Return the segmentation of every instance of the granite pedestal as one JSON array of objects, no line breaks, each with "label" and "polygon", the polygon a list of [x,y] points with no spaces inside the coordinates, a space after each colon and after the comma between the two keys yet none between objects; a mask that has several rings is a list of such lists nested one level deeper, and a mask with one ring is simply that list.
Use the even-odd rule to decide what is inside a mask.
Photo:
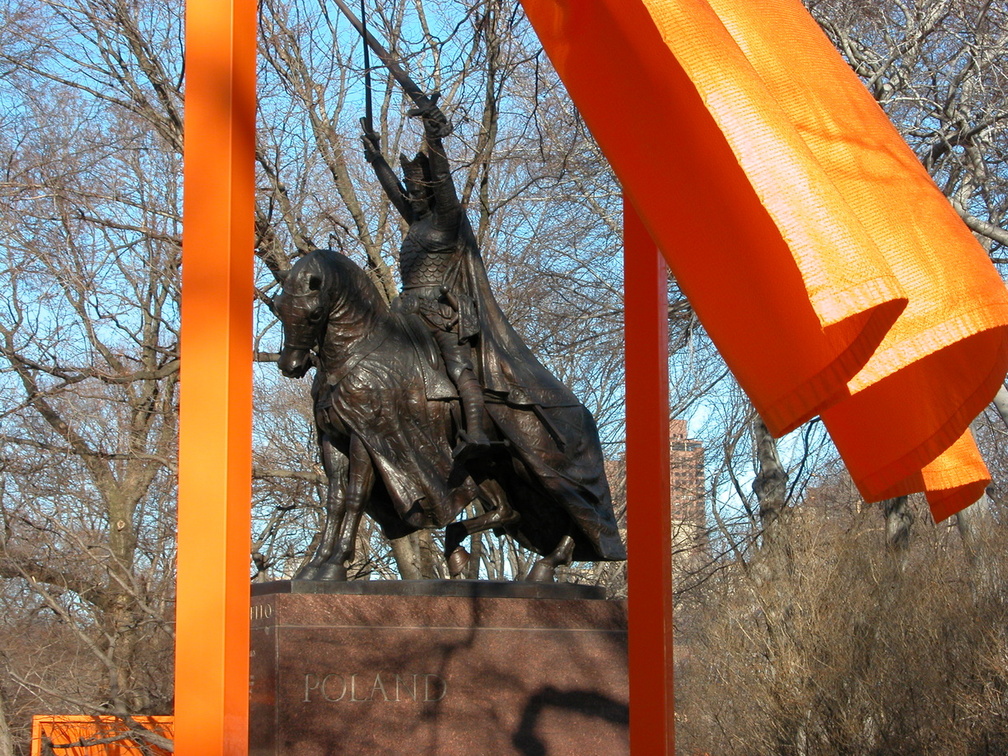
[{"label": "granite pedestal", "polygon": [[598,593],[581,586],[459,581],[371,581],[327,585],[292,581],[256,585],[252,597],[250,755],[255,756],[348,756],[382,754],[573,756],[629,754],[626,614],[624,603],[600,599]]}]

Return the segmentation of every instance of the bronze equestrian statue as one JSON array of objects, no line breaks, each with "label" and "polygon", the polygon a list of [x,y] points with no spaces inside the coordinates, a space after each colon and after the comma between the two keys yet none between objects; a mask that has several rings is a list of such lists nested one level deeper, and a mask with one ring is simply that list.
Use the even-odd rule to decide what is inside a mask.
[{"label": "bronze equestrian statue", "polygon": [[[507,392],[487,391],[485,406],[493,441],[487,453],[464,461],[452,453],[461,423],[457,390],[449,378],[431,328],[416,314],[390,309],[363,270],[337,251],[317,250],[302,257],[287,274],[273,306],[283,325],[284,341],[278,365],[286,376],[300,379],[317,360],[312,392],[322,460],[328,480],[326,525],[317,552],[297,578],[343,580],[353,553],[358,525],[365,508],[391,539],[424,528],[446,528],[445,551],[452,576],[460,575],[469,557],[461,542],[468,534],[499,527],[542,556],[527,577],[534,580],[552,580],[554,567],[572,560],[622,560],[625,554],[613,512],[596,427],[590,414],[554,377],[549,384]],[[456,516],[472,501],[480,502],[485,514],[455,523]]]},{"label": "bronze equestrian statue", "polygon": [[[316,553],[297,578],[345,580],[362,512],[366,509],[391,539],[424,528],[445,528],[445,554],[452,577],[460,576],[470,556],[461,543],[467,535],[493,528],[502,529],[542,556],[527,576],[532,580],[552,580],[555,567],[573,560],[623,560],[626,556],[614,515],[596,425],[589,411],[538,361],[511,326],[493,297],[477,241],[456,193],[442,139],[451,133],[451,124],[437,106],[437,95],[425,96],[400,67],[340,2],[340,6],[417,105],[424,128],[424,145],[413,161],[401,156],[404,186],[381,154],[379,139],[370,126],[370,88],[363,137],[365,155],[390,201],[408,225],[398,258],[403,290],[390,309],[361,269],[337,252],[317,249],[293,265],[273,306],[285,330],[279,365],[286,376],[301,378],[318,355],[312,393],[322,459],[328,482],[326,523]],[[457,516],[472,502],[479,502],[484,514],[456,523]]]}]

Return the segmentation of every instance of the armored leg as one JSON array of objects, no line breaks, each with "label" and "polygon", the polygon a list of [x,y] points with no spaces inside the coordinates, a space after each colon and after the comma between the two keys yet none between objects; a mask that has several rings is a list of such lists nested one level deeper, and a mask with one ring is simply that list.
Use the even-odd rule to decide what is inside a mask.
[{"label": "armored leg", "polygon": [[484,428],[484,420],[485,408],[482,387],[476,379],[469,356],[470,348],[467,344],[459,344],[457,336],[453,332],[435,331],[435,337],[446,363],[447,372],[457,387],[462,407],[465,427],[462,437],[462,442],[456,451],[456,456],[463,454],[467,456],[488,451],[490,447],[490,441]]},{"label": "armored leg", "polygon": [[482,388],[471,371],[465,370],[459,380],[458,387],[465,419],[467,443],[482,450],[489,450],[490,442],[483,426],[485,408]]}]

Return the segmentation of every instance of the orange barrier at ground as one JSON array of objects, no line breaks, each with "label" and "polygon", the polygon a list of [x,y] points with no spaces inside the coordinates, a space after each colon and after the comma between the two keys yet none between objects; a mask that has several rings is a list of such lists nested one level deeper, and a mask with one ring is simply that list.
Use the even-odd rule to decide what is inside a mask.
[{"label": "orange barrier at ground", "polygon": [[869,501],[925,488],[938,517],[971,503],[988,475],[965,429],[997,391],[1008,369],[1008,292],[986,255],[883,113],[798,0],[740,3],[729,0],[522,0],[546,50],[640,216],[724,358],[773,433],[779,435],[821,414],[862,493]]},{"label": "orange barrier at ground", "polygon": [[[143,752],[135,741],[115,739],[130,731],[120,718],[112,716],[67,716],[35,715],[32,726],[31,756],[46,756],[54,753],[66,756],[140,756]],[[137,724],[169,739],[173,738],[173,718],[164,716],[137,716],[132,718]],[[172,753],[148,743],[147,747],[155,754],[167,754]]]}]

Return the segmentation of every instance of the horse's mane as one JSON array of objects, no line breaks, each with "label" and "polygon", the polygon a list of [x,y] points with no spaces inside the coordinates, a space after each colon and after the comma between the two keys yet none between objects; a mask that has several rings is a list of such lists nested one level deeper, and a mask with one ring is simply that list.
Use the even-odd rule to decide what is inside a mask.
[{"label": "horse's mane", "polygon": [[357,300],[380,316],[384,317],[390,314],[389,307],[375,284],[361,267],[341,252],[329,249],[317,249],[304,257],[307,264],[310,257],[318,262],[319,266],[329,272],[328,285],[337,287],[343,296],[352,301]]}]

